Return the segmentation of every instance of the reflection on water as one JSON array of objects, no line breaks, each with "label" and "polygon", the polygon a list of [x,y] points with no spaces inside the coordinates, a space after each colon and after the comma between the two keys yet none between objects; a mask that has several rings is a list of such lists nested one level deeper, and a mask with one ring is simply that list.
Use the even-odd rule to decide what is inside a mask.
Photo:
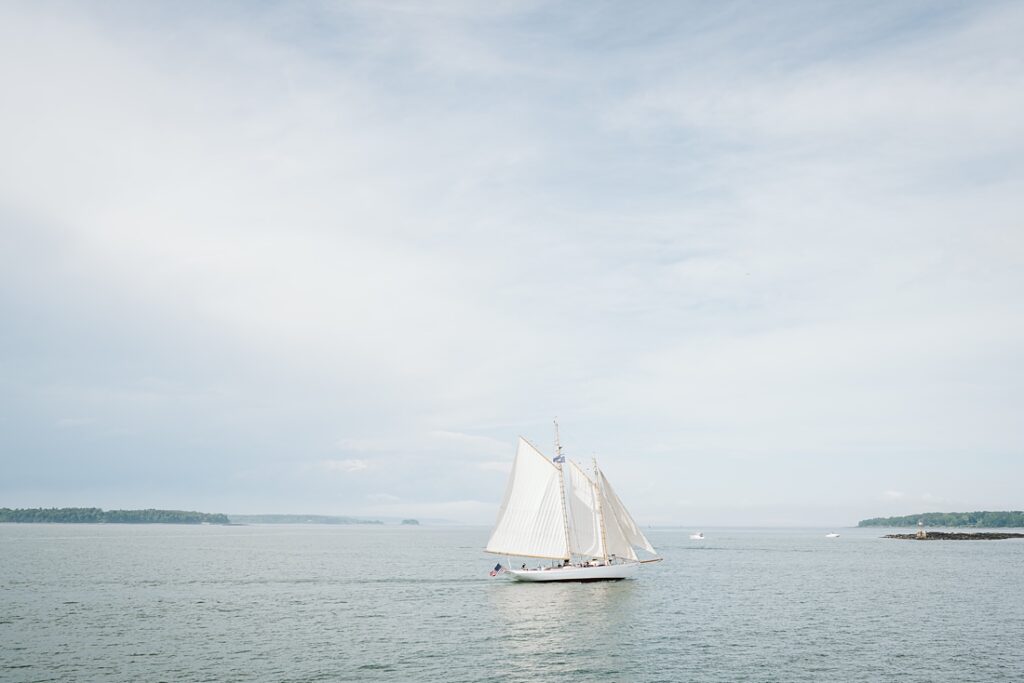
[{"label": "reflection on water", "polygon": [[[578,673],[601,673],[615,670],[607,643],[620,641],[622,635],[636,618],[635,609],[636,582],[632,580],[611,582],[565,583],[521,583],[509,579],[493,586],[487,594],[495,619],[494,628],[500,631],[507,658],[521,674],[551,675],[551,654],[563,654],[561,661],[573,660],[576,664],[567,671]],[[538,666],[539,661],[545,661],[545,671]],[[578,662],[590,663],[581,670]]]}]

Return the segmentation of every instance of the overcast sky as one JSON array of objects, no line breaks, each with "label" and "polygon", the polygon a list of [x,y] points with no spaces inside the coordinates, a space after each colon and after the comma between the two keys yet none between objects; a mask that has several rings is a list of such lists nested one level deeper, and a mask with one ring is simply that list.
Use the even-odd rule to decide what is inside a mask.
[{"label": "overcast sky", "polygon": [[594,455],[639,521],[645,524],[854,524],[862,517],[938,510],[1021,509],[1024,461],[1024,4],[991,2],[623,3],[433,2],[175,3],[0,3],[0,506],[165,507],[241,513],[280,512],[434,517],[491,524],[520,433],[550,452],[556,415],[568,456],[588,463]]}]

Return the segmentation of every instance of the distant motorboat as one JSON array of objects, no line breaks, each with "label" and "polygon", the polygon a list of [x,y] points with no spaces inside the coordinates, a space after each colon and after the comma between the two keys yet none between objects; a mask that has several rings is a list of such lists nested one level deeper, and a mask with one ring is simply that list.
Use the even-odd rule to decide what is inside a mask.
[{"label": "distant motorboat", "polygon": [[704,536],[702,532],[696,532],[698,533],[690,534],[688,539],[693,540],[704,540]]},{"label": "distant motorboat", "polygon": [[824,537],[829,538],[836,538],[840,537],[840,534],[836,533],[832,532],[834,533],[829,533]]}]

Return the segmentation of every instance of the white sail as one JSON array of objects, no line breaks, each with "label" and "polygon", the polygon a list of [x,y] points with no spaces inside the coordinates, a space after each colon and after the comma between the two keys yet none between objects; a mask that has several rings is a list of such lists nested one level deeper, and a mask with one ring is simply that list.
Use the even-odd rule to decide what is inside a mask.
[{"label": "white sail", "polygon": [[486,548],[487,552],[504,555],[559,559],[570,559],[566,536],[564,503],[558,468],[524,439],[520,438],[512,471],[495,527]]},{"label": "white sail", "polygon": [[604,557],[602,542],[596,484],[576,463],[570,462],[567,477],[568,501],[571,522],[570,531],[571,550],[574,554],[588,559]]},{"label": "white sail", "polygon": [[633,547],[628,541],[614,513],[607,504],[607,499],[604,498],[602,511],[605,529],[606,551],[610,557],[633,560],[639,560]]},{"label": "white sail", "polygon": [[[616,526],[625,544],[630,545],[631,558],[636,559],[635,552],[632,552],[632,546],[639,547],[652,554],[657,553],[630,515],[612,488],[604,474],[598,471],[599,485],[602,497],[602,509],[607,530]],[[622,556],[618,550],[612,551],[612,542],[609,538],[608,545],[609,554],[614,554]]]}]

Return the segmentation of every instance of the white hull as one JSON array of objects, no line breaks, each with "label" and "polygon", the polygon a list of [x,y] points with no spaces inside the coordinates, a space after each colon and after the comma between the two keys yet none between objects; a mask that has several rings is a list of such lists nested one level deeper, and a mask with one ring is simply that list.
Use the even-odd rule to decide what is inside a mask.
[{"label": "white hull", "polygon": [[619,580],[629,578],[639,569],[640,563],[627,563],[602,566],[584,567],[572,567],[518,570],[507,570],[514,580],[529,582],[573,581],[586,581]]}]

